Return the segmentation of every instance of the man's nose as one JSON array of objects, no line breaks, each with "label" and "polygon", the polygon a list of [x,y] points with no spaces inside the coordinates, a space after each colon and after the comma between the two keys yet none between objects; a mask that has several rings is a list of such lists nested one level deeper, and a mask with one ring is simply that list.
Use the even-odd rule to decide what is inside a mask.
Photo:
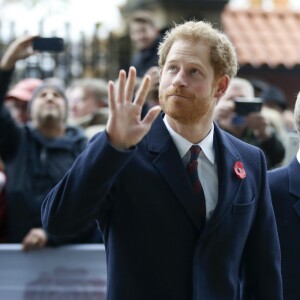
[{"label": "man's nose", "polygon": [[185,72],[181,68],[181,70],[177,72],[177,73],[173,79],[172,85],[175,87],[182,86],[187,86],[187,76]]},{"label": "man's nose", "polygon": [[55,95],[53,93],[49,92],[47,93],[45,98],[48,100],[54,100],[55,99]]}]

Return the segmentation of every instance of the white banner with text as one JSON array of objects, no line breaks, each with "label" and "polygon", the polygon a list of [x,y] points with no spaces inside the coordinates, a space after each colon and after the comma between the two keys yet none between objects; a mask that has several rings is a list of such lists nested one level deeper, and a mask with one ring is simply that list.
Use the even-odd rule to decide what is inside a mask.
[{"label": "white banner with text", "polygon": [[103,245],[96,244],[64,246],[55,248],[48,248],[26,252],[22,251],[20,244],[0,244],[0,299],[7,300],[77,300],[104,300],[106,289],[106,263],[105,250]]}]

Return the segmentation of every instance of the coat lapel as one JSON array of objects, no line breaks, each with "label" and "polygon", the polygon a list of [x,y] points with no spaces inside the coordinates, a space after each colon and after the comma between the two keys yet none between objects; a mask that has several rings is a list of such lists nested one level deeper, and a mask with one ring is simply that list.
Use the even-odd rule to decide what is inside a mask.
[{"label": "coat lapel", "polygon": [[200,210],[192,190],[184,165],[177,149],[171,137],[162,120],[162,117],[158,117],[148,135],[148,141],[149,151],[158,153],[153,161],[153,163],[171,188],[175,195],[174,199],[178,199],[184,209],[192,222],[200,232],[201,225],[198,211]]},{"label": "coat lapel", "polygon": [[222,132],[216,124],[215,125],[214,145],[216,153],[216,158],[218,169],[218,182],[219,186],[218,191],[218,200],[217,205],[213,214],[211,218],[208,222],[203,233],[205,235],[206,235],[213,231],[222,221],[224,217],[228,212],[236,198],[241,185],[243,180],[236,175],[234,171],[234,166],[237,161],[243,162],[240,155],[236,149],[228,139],[226,135]]},{"label": "coat lapel", "polygon": [[[185,169],[183,165],[182,160],[174,143],[160,116],[153,125],[151,130],[147,136],[149,151],[157,154],[154,159],[153,163],[166,181],[178,199],[193,223],[200,232],[201,228],[199,213],[199,207],[194,195]],[[216,150],[216,156],[218,168],[219,192],[218,202],[215,210],[211,218],[205,227],[203,234],[207,234],[216,228],[231,207],[238,193],[242,180],[234,172],[234,166],[237,161],[242,161],[239,154],[232,144],[215,123],[215,130],[214,143]]]}]

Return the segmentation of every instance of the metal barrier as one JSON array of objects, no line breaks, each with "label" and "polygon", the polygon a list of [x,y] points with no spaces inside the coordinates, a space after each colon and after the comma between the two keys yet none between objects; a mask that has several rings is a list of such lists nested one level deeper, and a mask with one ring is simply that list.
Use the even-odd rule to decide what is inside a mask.
[{"label": "metal barrier", "polygon": [[94,244],[65,246],[54,248],[48,248],[26,252],[22,251],[20,244],[2,244],[0,247],[0,299],[7,300],[66,300],[70,299],[75,300],[79,299],[90,300],[104,300],[106,291],[106,259],[104,246]]}]

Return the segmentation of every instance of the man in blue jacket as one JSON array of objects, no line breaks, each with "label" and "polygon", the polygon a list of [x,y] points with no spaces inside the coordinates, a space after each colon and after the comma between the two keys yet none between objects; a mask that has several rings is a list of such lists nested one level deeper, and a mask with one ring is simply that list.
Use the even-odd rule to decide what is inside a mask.
[{"label": "man in blue jacket", "polygon": [[[282,273],[284,297],[285,300],[295,300],[300,299],[300,288],[299,284],[300,272],[299,266],[300,262],[300,242],[298,238],[299,236],[300,224],[300,151],[298,151],[296,155],[287,166],[282,167],[269,172],[268,173],[269,182],[274,210],[278,229],[282,255]],[[296,129],[299,136],[300,132],[300,94],[299,92],[295,105],[294,114]]]},{"label": "man in blue jacket", "polygon": [[75,234],[66,236],[62,238],[54,238],[47,234],[42,227],[40,211],[42,201],[47,194],[69,169],[75,159],[86,146],[87,139],[81,130],[75,127],[66,126],[67,112],[67,100],[63,90],[57,86],[49,84],[40,85],[35,91],[30,104],[30,113],[31,121],[21,126],[14,120],[4,104],[4,99],[10,83],[15,64],[19,60],[32,54],[32,41],[34,37],[22,37],[10,44],[0,63],[0,156],[4,161],[7,178],[5,189],[5,199],[7,206],[6,238],[8,243],[22,243],[25,250],[36,248],[41,248],[47,245],[56,245],[70,243],[96,242],[102,240],[95,221],[92,225],[84,227]]},{"label": "man in blue jacket", "polygon": [[177,300],[282,299],[279,241],[267,183],[265,159],[260,149],[245,143],[222,131],[213,121],[213,113],[216,102],[225,92],[232,77],[237,73],[237,62],[235,52],[227,37],[212,27],[209,23],[190,21],[174,27],[166,36],[159,49],[160,77],[160,106],[152,107],[142,120],[140,115],[151,79],[146,76],[132,103],[136,72],[132,67],[127,77],[122,69],[119,74],[118,90],[111,81],[108,86],[110,114],[105,132],[95,136],[64,177],[47,196],[42,207],[42,217],[44,228],[51,234],[61,236],[75,232],[99,217],[106,249],[108,273],[107,300],[163,300],[168,299]]}]

